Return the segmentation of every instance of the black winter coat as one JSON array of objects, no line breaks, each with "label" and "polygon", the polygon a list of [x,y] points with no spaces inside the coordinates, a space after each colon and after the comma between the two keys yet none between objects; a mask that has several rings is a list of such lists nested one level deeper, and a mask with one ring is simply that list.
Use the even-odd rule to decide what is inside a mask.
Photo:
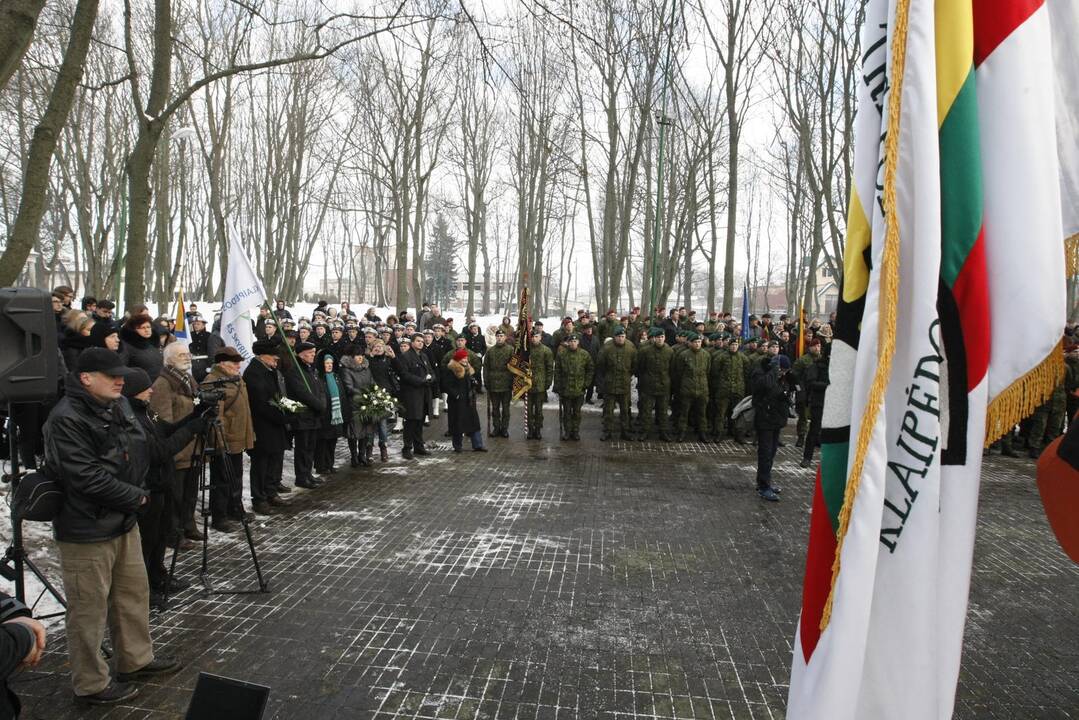
[{"label": "black winter coat", "polygon": [[92,340],[90,336],[84,336],[68,328],[65,328],[61,343],[62,355],[66,368],[73,370],[76,366],[76,362],[78,357],[84,349],[92,346]]},{"label": "black winter coat", "polygon": [[[17,696],[12,692],[7,684],[7,680],[16,670],[35,645],[36,638],[28,627],[17,623],[0,625],[0,676],[4,691],[0,696],[0,720],[19,717],[21,705]],[[0,598],[7,599],[11,597],[5,593],[0,592]]]},{"label": "black winter coat", "polygon": [[135,417],[145,433],[148,458],[150,464],[145,483],[146,488],[152,492],[163,493],[170,489],[175,493],[181,489],[174,486],[174,466],[173,457],[185,447],[206,428],[205,420],[193,413],[175,423],[170,423],[151,415],[148,404],[140,400],[133,398],[129,400]]},{"label": "black winter coat", "polygon": [[807,389],[808,405],[812,408],[823,408],[826,389],[829,384],[829,358],[822,355],[807,368],[803,379]]},{"label": "black winter coat", "polygon": [[206,330],[199,332],[191,331],[190,336],[189,349],[192,357],[205,356],[202,360],[192,359],[192,374],[197,382],[201,383],[214,364],[214,354],[224,346],[224,342],[221,337]]},{"label": "black winter coat", "polygon": [[771,367],[769,358],[763,358],[758,364],[751,376],[752,405],[754,410],[754,427],[759,430],[777,430],[783,428],[788,422],[788,404],[784,379],[780,377],[778,367]]},{"label": "black winter coat", "polygon": [[487,350],[487,345],[485,337],[482,331],[479,333],[474,335],[470,333],[466,334],[466,348],[481,356],[485,354]]},{"label": "black winter coat", "polygon": [[393,361],[384,355],[370,355],[368,359],[370,366],[372,376],[376,384],[390,393],[391,396],[398,397],[400,393],[400,384]]},{"label": "black winter coat", "polygon": [[243,375],[244,382],[247,388],[248,399],[255,436],[255,451],[282,452],[288,444],[287,426],[289,419],[285,413],[271,402],[286,396],[285,378],[278,370],[269,368],[256,358],[250,362]]},{"label": "black winter coat", "polygon": [[425,353],[411,350],[396,356],[396,369],[401,381],[399,398],[404,409],[402,416],[404,420],[423,420],[432,410],[432,392],[431,387],[435,379],[435,371]]},{"label": "black winter coat", "polygon": [[65,379],[65,396],[54,408],[45,424],[44,431],[46,466],[64,491],[64,502],[53,524],[55,538],[60,541],[80,543],[100,542],[124,535],[135,526],[142,499],[149,495],[144,484],[149,465],[147,436],[127,400],[122,397],[106,405],[99,404],[83,387],[77,374],[71,373]]},{"label": "black winter coat", "polygon": [[447,407],[448,429],[451,435],[469,435],[481,429],[479,417],[476,407],[474,381],[475,375],[467,361],[460,362],[452,360],[442,369],[440,385],[447,396]]},{"label": "black winter coat", "polygon": [[149,377],[151,382],[155,381],[162,371],[163,367],[163,355],[155,335],[148,339],[143,338],[135,332],[125,328],[120,331],[120,336],[123,343],[122,349],[126,352],[127,366],[143,369]]},{"label": "black winter coat", "polygon": [[327,401],[324,381],[319,378],[319,373],[314,365],[306,365],[302,360],[289,373],[286,378],[286,387],[289,398],[302,403],[307,406],[308,411],[296,413],[293,417],[295,427],[300,430],[311,430],[321,428],[323,415],[326,411]]}]

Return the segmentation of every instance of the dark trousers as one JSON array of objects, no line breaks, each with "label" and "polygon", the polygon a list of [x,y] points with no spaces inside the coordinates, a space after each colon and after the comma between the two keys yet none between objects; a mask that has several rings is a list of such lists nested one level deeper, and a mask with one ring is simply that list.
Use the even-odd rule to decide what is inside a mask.
[{"label": "dark trousers", "polygon": [[174,516],[171,506],[173,500],[171,491],[155,491],[150,494],[148,502],[138,520],[143,557],[150,586],[154,588],[162,587],[167,579],[167,570],[164,563],[167,539],[175,533]]},{"label": "dark trousers", "polygon": [[335,464],[335,456],[338,437],[332,437],[328,438],[317,438],[316,445],[314,464],[316,471],[321,472],[333,469]]},{"label": "dark trousers", "polygon": [[265,500],[277,494],[276,488],[282,481],[284,450],[272,450],[256,447],[251,453],[250,476],[251,494],[253,500]]},{"label": "dark trousers", "polygon": [[756,479],[758,490],[762,490],[771,486],[771,475],[774,458],[777,451],[781,429],[757,429],[757,445],[758,465]]},{"label": "dark trousers", "polygon": [[236,519],[241,517],[243,510],[242,506],[243,470],[242,453],[232,453],[213,456],[210,466],[211,485],[210,490],[210,506],[211,516],[214,521],[219,521],[230,517]]},{"label": "dark trousers", "polygon": [[297,429],[294,435],[294,465],[296,482],[308,482],[312,479],[312,472],[314,461],[317,430],[311,429]]},{"label": "dark trousers", "polygon": [[530,433],[538,434],[542,431],[543,423],[543,405],[546,400],[547,393],[544,390],[539,392],[531,392],[527,394],[527,424]]},{"label": "dark trousers", "polygon": [[[474,449],[483,447],[482,434],[480,430],[469,434],[472,448]],[[463,434],[452,434],[452,444],[455,450],[459,450],[463,447]]]},{"label": "dark trousers", "polygon": [[407,419],[404,421],[403,436],[404,449],[423,449],[423,420],[411,420]]},{"label": "dark trousers", "polygon": [[811,460],[813,456],[815,447],[819,443],[820,439],[823,410],[823,405],[818,406],[810,406],[809,409],[810,420],[808,433],[804,441],[803,459]]},{"label": "dark trousers", "polygon": [[497,434],[504,432],[508,432],[508,428],[510,420],[510,411],[511,391],[494,391],[488,390],[488,403],[490,411],[492,431]]}]

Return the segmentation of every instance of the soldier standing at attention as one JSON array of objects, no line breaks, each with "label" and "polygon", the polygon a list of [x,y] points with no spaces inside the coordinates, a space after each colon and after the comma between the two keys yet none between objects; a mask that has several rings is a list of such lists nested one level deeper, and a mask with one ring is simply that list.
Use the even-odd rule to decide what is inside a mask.
[{"label": "soldier standing at attention", "polygon": [[506,332],[500,327],[496,332],[496,344],[487,350],[482,362],[488,394],[488,401],[492,426],[489,430],[489,436],[509,438],[508,430],[510,419],[510,405],[513,381],[513,376],[507,366],[513,354],[513,349],[506,341]]},{"label": "soldier standing at attention", "polygon": [[527,413],[528,439],[542,439],[543,413],[543,406],[547,398],[547,392],[554,378],[554,354],[548,346],[543,343],[543,334],[542,325],[532,330],[529,360],[532,376],[532,384],[527,394]]},{"label": "soldier standing at attention", "polygon": [[[709,379],[710,389],[715,406],[714,423],[712,430],[713,440],[718,442],[726,432],[732,409],[741,401],[745,394],[745,356],[739,352],[740,338],[736,335],[729,339],[727,346],[716,351],[713,356]],[[736,434],[735,440],[742,444],[745,439]]]},{"label": "soldier standing at attention", "polygon": [[675,361],[679,383],[678,401],[679,409],[677,427],[677,442],[684,440],[690,414],[694,419],[698,440],[703,443],[710,442],[705,433],[707,429],[706,407],[709,395],[708,390],[708,378],[710,366],[710,355],[701,349],[702,340],[694,331],[687,335],[687,349],[678,355]]},{"label": "soldier standing at attention", "polygon": [[622,325],[616,324],[610,328],[612,340],[600,349],[596,363],[596,372],[603,380],[603,433],[600,440],[607,441],[613,437],[614,427],[614,408],[618,405],[620,425],[620,439],[631,440],[631,409],[630,405],[631,385],[637,352],[634,346],[626,342],[626,331]]},{"label": "soldier standing at attention", "polygon": [[567,338],[565,347],[556,355],[554,366],[555,390],[560,397],[562,410],[562,440],[581,440],[579,436],[581,413],[585,392],[592,385],[594,365],[591,355],[579,347],[579,336],[575,333],[570,333]]},{"label": "soldier standing at attention", "polygon": [[673,351],[667,344],[664,330],[660,327],[652,327],[649,331],[649,343],[643,344],[637,355],[636,370],[638,378],[638,392],[640,399],[640,441],[647,439],[658,417],[660,439],[666,442],[670,442],[669,421],[670,370]]}]

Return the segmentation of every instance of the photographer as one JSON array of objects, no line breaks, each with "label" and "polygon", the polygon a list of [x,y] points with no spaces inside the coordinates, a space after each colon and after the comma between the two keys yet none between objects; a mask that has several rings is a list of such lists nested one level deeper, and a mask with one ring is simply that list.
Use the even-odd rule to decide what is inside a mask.
[{"label": "photographer", "polygon": [[250,481],[253,510],[261,514],[270,514],[272,507],[286,505],[279,497],[280,492],[291,492],[291,488],[284,488],[282,481],[284,451],[288,444],[288,420],[282,410],[273,402],[286,396],[285,379],[278,369],[279,357],[276,352],[278,347],[268,341],[259,340],[253,344],[252,349],[256,356],[243,373],[254,433],[254,445],[250,453]]},{"label": "photographer", "polygon": [[758,465],[756,478],[758,494],[765,500],[774,502],[779,500],[779,489],[772,485],[771,476],[773,461],[778,448],[781,430],[786,425],[788,417],[788,377],[791,367],[790,359],[784,355],[765,356],[760,360],[751,377],[752,401],[754,412],[754,425],[757,432]]},{"label": "photographer", "polygon": [[231,533],[240,528],[233,521],[242,521],[244,513],[242,500],[243,452],[254,448],[254,433],[247,389],[240,375],[240,369],[243,358],[234,347],[224,347],[213,356],[215,364],[203,381],[203,395],[209,389],[223,396],[218,400],[217,414],[221,421],[222,437],[213,438],[212,443],[224,443],[224,455],[214,454],[211,463],[211,484],[210,503],[212,527],[219,532]]},{"label": "photographer", "polygon": [[142,369],[134,369],[124,382],[123,394],[129,401],[135,416],[146,435],[150,467],[145,484],[150,492],[149,501],[142,509],[138,519],[143,558],[149,579],[151,605],[159,605],[165,594],[185,589],[190,584],[175,577],[170,585],[164,562],[167,542],[177,534],[175,507],[182,494],[182,488],[175,483],[172,458],[182,448],[190,443],[205,428],[204,409],[200,409],[175,424],[165,422],[149,413],[149,402],[153,391],[149,377]]},{"label": "photographer", "polygon": [[18,669],[25,667],[35,667],[38,663],[46,646],[46,632],[44,626],[38,621],[32,618],[29,609],[24,605],[4,593],[0,592],[0,680],[4,685],[4,692],[0,697],[0,720],[18,717],[21,710],[21,705],[16,694],[7,685],[7,679]]},{"label": "photographer", "polygon": [[299,342],[295,348],[298,361],[297,365],[286,377],[286,386],[289,398],[299,402],[306,406],[306,410],[295,415],[294,456],[294,467],[297,486],[308,489],[313,489],[321,485],[312,471],[318,434],[327,405],[324,383],[318,378],[318,371],[315,366],[316,346],[308,342]]},{"label": "photographer", "polygon": [[[46,465],[64,491],[64,502],[53,523],[65,587],[76,590],[68,595],[66,631],[74,694],[80,699],[95,704],[117,703],[135,696],[139,690],[128,682],[179,670],[179,661],[154,655],[150,636],[148,612],[149,590],[136,514],[150,499],[144,483],[149,466],[147,437],[127,400],[121,396],[125,378],[132,373],[115,353],[101,348],[89,348],[80,355],[76,370],[65,377],[65,395],[52,412],[44,428]],[[107,624],[113,644],[117,675],[113,680],[100,650]]]}]

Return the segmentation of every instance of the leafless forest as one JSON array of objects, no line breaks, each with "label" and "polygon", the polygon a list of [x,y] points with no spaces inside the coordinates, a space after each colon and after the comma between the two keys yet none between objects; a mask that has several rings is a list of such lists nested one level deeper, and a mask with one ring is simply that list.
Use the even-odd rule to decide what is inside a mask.
[{"label": "leafless forest", "polygon": [[345,2],[198,0],[0,0],[0,206],[3,216],[0,286],[45,276],[99,297],[122,295],[126,302],[169,300],[180,286],[192,297],[219,298],[230,239],[241,240],[271,294],[297,300],[310,289],[315,258],[325,293],[376,305],[416,306],[448,267],[456,269],[460,304],[470,312],[499,312],[513,301],[510,279],[528,276],[536,309],[557,312],[588,298],[596,307],[692,304],[701,309],[732,309],[743,287],[783,286],[790,304],[815,301],[815,269],[840,277],[863,0],[420,0]]}]

